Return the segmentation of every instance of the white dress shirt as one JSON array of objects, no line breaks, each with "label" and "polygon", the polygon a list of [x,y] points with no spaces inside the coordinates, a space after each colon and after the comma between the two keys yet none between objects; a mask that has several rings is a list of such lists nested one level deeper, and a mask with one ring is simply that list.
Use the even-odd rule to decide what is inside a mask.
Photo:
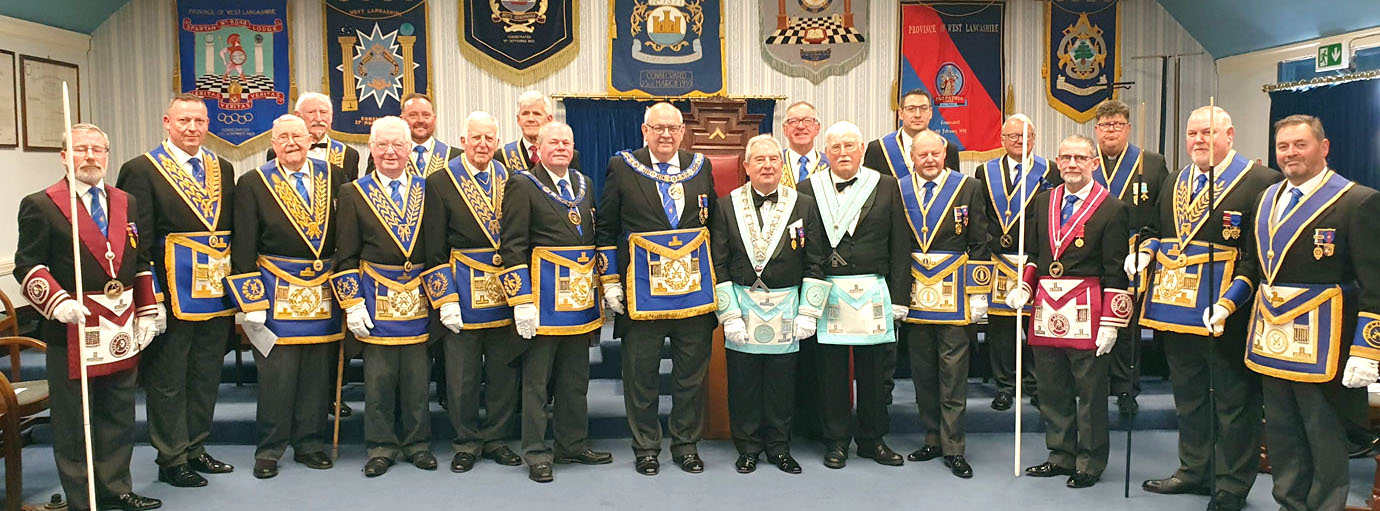
[{"label": "white dress shirt", "polygon": [[[1325,167],[1322,171],[1299,186],[1295,186],[1286,179],[1285,185],[1282,191],[1279,195],[1275,208],[1276,221],[1283,217],[1284,213],[1283,209],[1289,203],[1291,194],[1290,190],[1297,188],[1301,190],[1303,194],[1300,200],[1300,204],[1322,185],[1323,179],[1327,174],[1329,169]],[[1300,207],[1297,204],[1295,208]]]},{"label": "white dress shirt", "polygon": [[786,149],[786,156],[785,167],[790,169],[798,182],[809,176],[800,176],[800,158],[803,157],[807,158],[806,165],[807,172],[812,170],[818,165],[822,158],[822,154],[818,151],[812,150],[807,154],[796,153],[793,149]]},{"label": "white dress shirt", "polygon": [[[203,159],[204,155],[204,151],[199,147],[194,155],[190,155],[169,140],[165,143],[170,150],[171,155],[175,161],[179,164],[180,168],[189,176],[195,177],[192,172],[192,168],[189,162],[192,158]],[[210,171],[206,169],[203,164],[203,171]]]},{"label": "white dress shirt", "polygon": [[[670,166],[666,169],[665,173],[672,175],[677,175],[682,171],[680,170],[678,153],[673,154],[670,161],[661,161],[653,154],[649,152],[649,156],[652,162],[651,169],[659,171],[660,163],[666,163]],[[685,193],[683,192],[680,199],[671,198],[675,204],[676,218],[682,218],[685,204]]]},{"label": "white dress shirt", "polygon": [[[77,199],[90,214],[90,204],[91,198],[86,194],[93,186],[78,180],[76,184]],[[104,189],[104,183],[103,179],[94,185],[99,191],[97,194],[97,200],[106,216],[108,222],[110,218],[110,213],[107,193]]]},{"label": "white dress shirt", "polygon": [[391,183],[394,181],[400,181],[399,193],[403,201],[403,206],[398,209],[405,207],[409,197],[410,182],[409,175],[405,172],[396,179],[390,178],[386,176],[381,172],[376,171],[377,179],[385,195],[391,199],[391,192],[392,194]]},{"label": "white dress shirt", "polygon": [[[860,219],[861,215],[857,215],[849,225],[847,231],[850,236],[854,234],[857,224]],[[858,185],[856,180],[853,184],[837,195],[840,203],[835,205],[836,208],[842,206],[842,196],[844,192],[848,192],[854,189]],[[843,183],[847,179],[842,179],[830,170],[829,175],[831,179],[831,183],[835,186],[839,183]],[[860,167],[851,179],[859,178],[864,169]]]},{"label": "white dress shirt", "polygon": [[[424,159],[424,164],[429,164],[431,157],[436,145],[436,138],[431,137],[421,144],[415,144],[409,149],[408,158],[415,164],[417,156],[415,149],[417,146],[421,146],[425,149],[422,154]],[[419,168],[418,171],[423,173],[425,172],[425,168]]]}]

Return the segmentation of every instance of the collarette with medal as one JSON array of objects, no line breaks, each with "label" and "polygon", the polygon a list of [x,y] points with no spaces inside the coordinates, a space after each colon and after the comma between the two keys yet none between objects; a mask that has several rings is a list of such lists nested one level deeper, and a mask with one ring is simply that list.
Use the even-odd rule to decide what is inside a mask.
[{"label": "collarette with medal", "polygon": [[785,231],[785,224],[797,199],[796,192],[788,186],[778,186],[777,191],[778,197],[770,207],[764,207],[763,228],[758,229],[757,218],[758,213],[753,198],[754,191],[750,183],[746,183],[732,192],[735,214],[738,221],[740,236],[749,255],[749,261],[756,276],[752,289],[756,291],[769,291],[761,279],[763,271]]},{"label": "collarette with medal", "polygon": [[999,225],[1003,234],[999,239],[1002,248],[1009,249],[1015,246],[1015,240],[1011,233],[1018,223],[1026,208],[1037,194],[1048,168],[1048,162],[1043,158],[1032,154],[1027,160],[1029,165],[1022,164],[1021,182],[1014,189],[1008,185],[1009,178],[1004,167],[1006,156],[989,161],[984,167],[989,199],[994,211],[998,213]]},{"label": "collarette with medal", "polygon": [[828,179],[811,179],[811,185],[815,195],[831,250],[830,266],[836,268],[848,265],[847,261],[842,258],[837,249],[843,237],[861,214],[861,208],[876,187],[881,175],[877,171],[860,166],[853,177],[858,179],[842,192],[838,192],[833,179],[837,176],[830,170]]},{"label": "collarette with medal", "polygon": [[579,188],[573,199],[567,200],[542,182],[532,172],[523,172],[518,174],[529,179],[550,198],[567,207],[568,211],[568,218],[573,225],[578,226],[583,222],[578,207],[583,201],[587,190],[586,181],[578,171],[572,168],[567,170],[567,178],[573,181],[579,180]]},{"label": "collarette with medal", "polygon": [[1054,278],[1062,278],[1065,268],[1060,259],[1070,244],[1068,240],[1072,234],[1078,240],[1073,244],[1081,247],[1085,225],[1109,193],[1107,189],[1094,181],[1086,185],[1093,187],[1086,198],[1082,200],[1068,222],[1061,225],[1060,219],[1064,198],[1068,194],[1066,186],[1061,185],[1051,194],[1048,208],[1049,238],[1052,260],[1049,269],[1049,275]]}]

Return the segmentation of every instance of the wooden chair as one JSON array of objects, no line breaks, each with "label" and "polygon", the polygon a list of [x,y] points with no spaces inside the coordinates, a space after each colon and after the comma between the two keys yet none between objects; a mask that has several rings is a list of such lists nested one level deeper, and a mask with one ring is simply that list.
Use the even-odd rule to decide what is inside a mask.
[{"label": "wooden chair", "polygon": [[6,481],[6,511],[20,511],[22,503],[22,433],[34,425],[48,422],[47,417],[35,417],[49,408],[49,389],[47,380],[18,381],[18,354],[21,349],[34,349],[46,353],[46,343],[27,337],[9,336],[0,338],[0,347],[6,348],[12,355],[14,370],[10,378],[0,371],[0,428],[4,428],[0,440],[0,456],[5,457]]}]

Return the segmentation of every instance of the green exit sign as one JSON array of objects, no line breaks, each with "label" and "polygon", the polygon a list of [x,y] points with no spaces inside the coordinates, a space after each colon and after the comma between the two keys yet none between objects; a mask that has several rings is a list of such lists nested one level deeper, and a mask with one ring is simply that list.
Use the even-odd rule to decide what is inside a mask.
[{"label": "green exit sign", "polygon": [[1342,42],[1338,42],[1319,47],[1315,63],[1315,67],[1316,71],[1329,71],[1349,68],[1349,53]]}]

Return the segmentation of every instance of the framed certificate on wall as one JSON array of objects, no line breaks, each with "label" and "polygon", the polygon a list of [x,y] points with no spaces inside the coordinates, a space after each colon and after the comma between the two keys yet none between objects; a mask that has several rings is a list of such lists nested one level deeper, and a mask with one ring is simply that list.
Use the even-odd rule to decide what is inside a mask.
[{"label": "framed certificate on wall", "polygon": [[80,122],[80,91],[78,65],[21,54],[19,60],[20,91],[23,107],[23,148],[27,151],[60,151],[64,130],[62,83],[67,82],[70,96],[73,124]]},{"label": "framed certificate on wall", "polygon": [[15,52],[0,50],[0,148],[12,148],[17,147],[19,142],[18,107],[16,90],[15,61]]}]

